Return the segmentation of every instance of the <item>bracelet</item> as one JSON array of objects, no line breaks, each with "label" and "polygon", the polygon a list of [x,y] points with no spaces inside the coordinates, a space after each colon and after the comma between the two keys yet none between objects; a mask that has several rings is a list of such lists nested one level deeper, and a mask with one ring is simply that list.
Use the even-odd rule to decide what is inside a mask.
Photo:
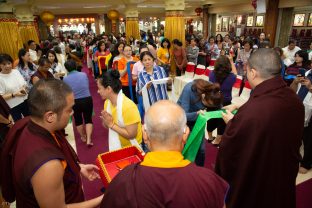
[{"label": "bracelet", "polygon": [[115,124],[113,121],[113,125],[112,123],[111,127],[108,128],[112,129]]}]

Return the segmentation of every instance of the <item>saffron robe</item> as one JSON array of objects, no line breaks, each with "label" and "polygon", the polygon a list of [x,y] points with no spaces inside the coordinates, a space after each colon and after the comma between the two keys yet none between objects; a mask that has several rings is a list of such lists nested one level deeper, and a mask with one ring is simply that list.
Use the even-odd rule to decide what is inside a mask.
[{"label": "saffron robe", "polygon": [[295,183],[299,165],[300,156],[299,152],[304,124],[304,108],[302,103],[294,92],[287,86],[280,76],[265,81],[256,86],[249,100],[240,108],[235,116],[227,125],[220,147],[217,157],[216,166],[216,172],[230,184],[230,188],[226,201],[227,208],[295,208],[296,204],[296,200]]},{"label": "saffron robe", "polygon": [[[113,179],[105,193],[101,204],[101,208],[108,208],[112,207],[117,208],[159,208],[163,207],[170,208],[184,207],[191,208],[223,208],[224,200],[228,187],[227,183],[210,170],[200,167],[188,161],[187,165],[183,167],[165,168],[144,166],[145,159],[141,164],[130,165],[124,169]],[[149,153],[145,156],[148,157]],[[183,157],[180,152],[181,157]]]},{"label": "saffron robe", "polygon": [[13,128],[8,132],[1,157],[2,161],[1,166],[1,184],[3,196],[8,202],[12,202],[16,197],[16,203],[17,207],[30,208],[39,207],[34,194],[31,183],[31,178],[40,167],[48,161],[57,159],[66,162],[66,166],[64,172],[63,180],[65,195],[65,203],[75,203],[84,201],[84,199],[80,174],[80,167],[78,163],[78,157],[67,141],[62,131],[54,132],[57,141],[53,138],[52,134],[45,129],[31,121],[28,116],[17,122]]}]

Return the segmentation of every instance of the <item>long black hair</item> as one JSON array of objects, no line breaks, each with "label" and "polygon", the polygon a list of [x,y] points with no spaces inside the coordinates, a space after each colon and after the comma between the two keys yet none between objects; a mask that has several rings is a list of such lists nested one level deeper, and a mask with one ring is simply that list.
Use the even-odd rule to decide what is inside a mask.
[{"label": "long black hair", "polygon": [[[24,56],[25,56],[28,51],[25,51],[27,50],[23,48],[19,50],[18,55],[19,61],[18,66],[22,68],[22,70],[25,66],[25,64],[22,58]],[[34,71],[33,64],[30,62],[27,63],[29,69],[32,71]]]},{"label": "long black hair", "polygon": [[107,88],[109,86],[112,88],[114,93],[118,94],[121,89],[122,89],[122,85],[120,79],[120,74],[118,70],[108,70],[108,71],[103,73],[102,77],[99,78],[99,83],[105,88]]}]

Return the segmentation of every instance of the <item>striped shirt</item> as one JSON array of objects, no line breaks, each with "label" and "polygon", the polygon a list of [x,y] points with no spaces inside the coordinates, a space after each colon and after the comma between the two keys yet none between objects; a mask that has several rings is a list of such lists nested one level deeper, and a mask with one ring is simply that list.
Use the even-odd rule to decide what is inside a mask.
[{"label": "striped shirt", "polygon": [[[163,68],[158,66],[154,66],[153,70],[153,74],[151,75],[146,72],[145,67],[143,71],[144,72],[139,73],[137,85],[137,91],[140,92],[145,85],[147,83],[153,80],[155,80],[162,79],[167,77],[165,72]],[[156,85],[150,85],[152,86],[148,89],[149,101],[151,105],[160,100],[163,100],[168,99],[167,90],[167,85],[165,84],[160,84]]]}]

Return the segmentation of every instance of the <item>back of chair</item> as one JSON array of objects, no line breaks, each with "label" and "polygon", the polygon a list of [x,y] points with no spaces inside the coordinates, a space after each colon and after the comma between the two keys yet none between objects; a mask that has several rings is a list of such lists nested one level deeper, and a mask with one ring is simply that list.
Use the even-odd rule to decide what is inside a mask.
[{"label": "back of chair", "polygon": [[205,66],[203,65],[197,65],[195,72],[196,75],[204,75],[205,73]]},{"label": "back of chair", "polygon": [[186,68],[185,73],[185,77],[192,78],[193,78],[195,69],[195,64],[192,62],[188,62]]}]

